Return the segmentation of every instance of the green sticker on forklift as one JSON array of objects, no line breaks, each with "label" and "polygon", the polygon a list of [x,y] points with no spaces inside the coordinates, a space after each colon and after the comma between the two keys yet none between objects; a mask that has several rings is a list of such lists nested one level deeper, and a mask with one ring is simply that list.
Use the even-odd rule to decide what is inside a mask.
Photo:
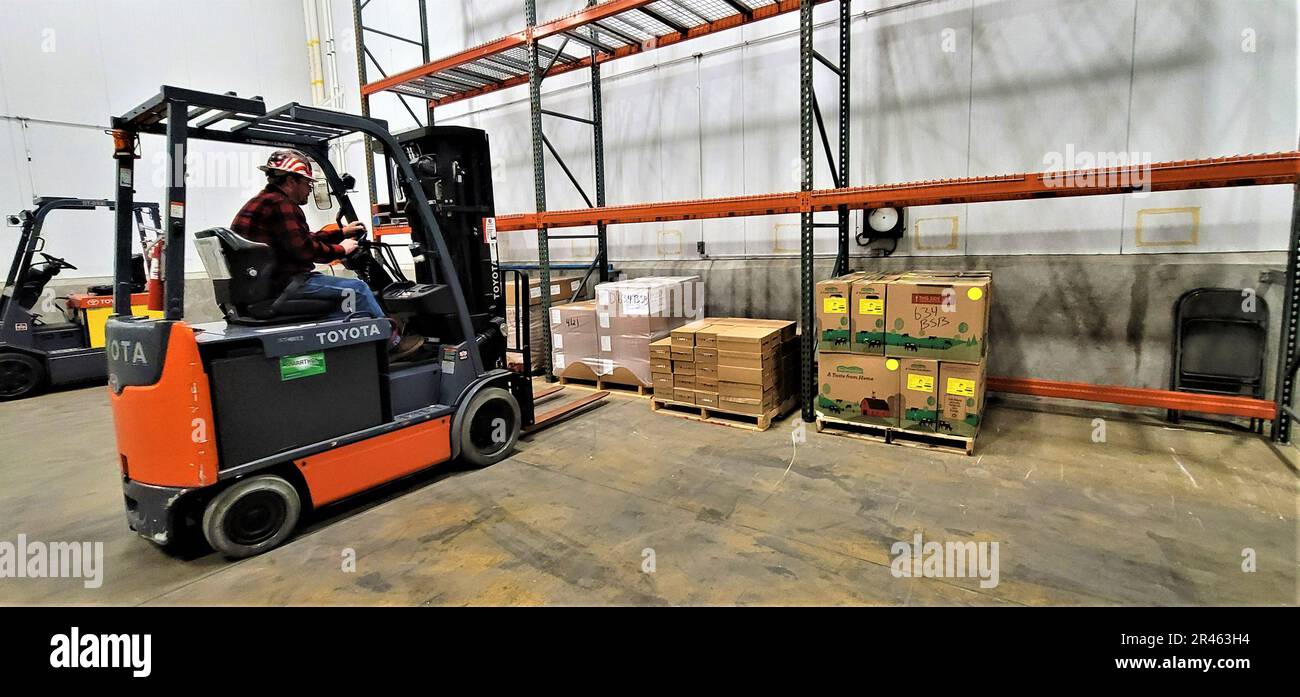
[{"label": "green sticker on forklift", "polygon": [[327,371],[323,351],[295,356],[288,356],[280,358],[280,368],[281,380],[285,381],[323,374]]}]

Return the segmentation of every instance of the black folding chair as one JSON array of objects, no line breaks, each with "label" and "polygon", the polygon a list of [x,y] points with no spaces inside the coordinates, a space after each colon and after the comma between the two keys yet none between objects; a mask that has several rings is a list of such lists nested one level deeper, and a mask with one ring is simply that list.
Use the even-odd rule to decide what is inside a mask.
[{"label": "black folding chair", "polygon": [[[1176,303],[1173,355],[1172,390],[1178,391],[1250,396],[1264,399],[1264,374],[1269,312],[1264,298],[1240,289],[1216,288],[1199,288],[1184,293]],[[1263,420],[1251,418],[1251,431],[1262,432]],[[1181,416],[1179,410],[1168,410],[1170,422],[1179,423]]]}]

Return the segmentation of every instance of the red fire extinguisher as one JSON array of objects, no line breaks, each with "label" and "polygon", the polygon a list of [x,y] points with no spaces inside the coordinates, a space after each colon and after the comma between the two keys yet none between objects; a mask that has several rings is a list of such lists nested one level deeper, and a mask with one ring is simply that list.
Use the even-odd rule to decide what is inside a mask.
[{"label": "red fire extinguisher", "polygon": [[150,246],[147,254],[149,262],[149,275],[147,283],[148,303],[148,309],[154,311],[164,311],[164,286],[162,278],[162,263],[164,240],[160,238]]}]

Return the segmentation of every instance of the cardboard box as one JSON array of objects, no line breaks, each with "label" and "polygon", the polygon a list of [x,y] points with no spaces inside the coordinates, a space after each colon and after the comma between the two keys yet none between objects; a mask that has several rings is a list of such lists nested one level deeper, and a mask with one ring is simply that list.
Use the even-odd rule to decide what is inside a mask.
[{"label": "cardboard box", "polygon": [[720,318],[710,317],[704,319],[712,325],[705,330],[701,330],[696,333],[711,333],[715,335],[725,327],[730,326],[775,328],[781,330],[781,337],[783,341],[790,340],[796,336],[797,325],[794,321],[784,320],[741,318]]},{"label": "cardboard box", "polygon": [[708,327],[695,331],[695,347],[716,348],[717,334],[724,329],[726,325],[716,324],[711,323]]},{"label": "cardboard box", "polygon": [[850,352],[870,355],[884,355],[886,328],[886,301],[889,283],[897,274],[882,274],[865,274],[850,283],[850,316],[851,339]]},{"label": "cardboard box", "polygon": [[598,336],[591,334],[564,332],[554,332],[552,336],[552,350],[567,352],[572,358],[582,359],[595,357],[599,356],[598,345]]},{"label": "cardboard box", "polygon": [[[546,325],[546,321],[540,305],[527,306],[528,322],[528,332],[532,346],[531,357],[534,371],[544,369],[546,352],[537,349]],[[505,311],[506,319],[505,327],[508,345],[513,346],[520,345],[522,337],[516,335],[515,327],[519,310],[513,306],[507,306]],[[508,359],[513,362],[522,363],[523,359],[522,352],[510,352]]]},{"label": "cardboard box", "polygon": [[763,392],[757,397],[739,397],[730,395],[720,391],[718,395],[718,409],[727,410],[740,413],[760,415],[776,409],[780,403],[780,395],[774,387]]},{"label": "cardboard box", "polygon": [[689,362],[672,361],[672,371],[674,375],[680,374],[685,375],[696,375],[695,363]]},{"label": "cardboard box", "polygon": [[724,352],[772,353],[782,342],[782,330],[771,327],[749,326],[730,326],[717,333],[715,347],[721,354]]},{"label": "cardboard box", "polygon": [[778,371],[783,367],[787,358],[785,354],[774,346],[770,352],[764,354],[718,350],[717,364],[719,368],[726,367],[749,368],[764,370]]},{"label": "cardboard box", "polygon": [[676,389],[685,389],[696,390],[696,379],[694,375],[678,374],[673,376],[673,387]]},{"label": "cardboard box", "polygon": [[[650,277],[618,282],[598,284],[595,291],[596,317],[599,357],[611,367],[610,374],[617,378],[635,381],[624,384],[651,384],[651,344],[670,335],[673,329],[703,316],[702,285],[698,276]],[[670,354],[663,360],[672,360]],[[616,379],[605,378],[612,383]]]},{"label": "cardboard box", "polygon": [[718,372],[719,368],[716,364],[695,362],[695,374],[698,376],[703,376],[711,378],[716,381],[718,377]]},{"label": "cardboard box", "polygon": [[[707,392],[716,394],[718,391],[718,381],[716,376],[707,376],[697,373],[696,377],[696,388],[697,392]],[[698,371],[699,366],[696,367]]]},{"label": "cardboard box", "polygon": [[595,357],[598,353],[598,338],[595,330],[596,314],[594,301],[562,304],[551,307],[549,321],[552,334],[552,350],[565,352],[571,360]]},{"label": "cardboard box", "polygon": [[[552,275],[550,279],[549,294],[551,303],[568,303],[570,299],[577,290],[582,287],[583,276],[577,275]],[[542,303],[542,293],[540,272],[535,272],[529,276],[528,305],[536,305]],[[506,306],[514,306],[514,281],[507,281],[504,291]],[[583,294],[579,293],[578,298],[582,298]]]},{"label": "cardboard box", "polygon": [[701,391],[696,391],[695,394],[696,404],[702,406],[718,408],[719,406],[719,397],[716,393],[712,393]]},{"label": "cardboard box", "polygon": [[712,322],[705,320],[697,320],[672,330],[671,336],[673,345],[683,347],[691,347],[695,346],[695,335],[698,330],[706,328],[710,326]]},{"label": "cardboard box", "polygon": [[931,359],[902,359],[901,364],[900,391],[902,396],[902,406],[899,423],[900,428],[917,431],[934,432],[938,417],[939,362]]},{"label": "cardboard box", "polygon": [[651,358],[649,362],[649,366],[652,373],[666,373],[670,374],[673,372],[672,361],[667,359]]},{"label": "cardboard box", "polygon": [[652,383],[657,394],[667,394],[671,395],[674,388],[674,376],[670,373],[664,373],[656,372],[652,374]]},{"label": "cardboard box", "polygon": [[933,272],[915,272],[904,274],[890,283],[886,300],[886,337],[885,354],[898,357],[929,358],[962,362],[978,363],[984,356],[990,297],[990,275],[986,272],[956,272],[945,274]]},{"label": "cardboard box", "polygon": [[674,325],[674,318],[666,317],[640,316],[623,316],[612,313],[601,315],[598,310],[597,323],[598,331],[603,334],[614,336],[644,338],[647,344],[664,337],[668,337]]},{"label": "cardboard box", "polygon": [[588,301],[558,304],[551,307],[549,321],[552,332],[583,332],[595,335],[596,313],[595,301]]},{"label": "cardboard box", "polygon": [[720,382],[724,382],[760,385],[769,388],[776,387],[778,380],[778,371],[753,368],[741,368],[719,365],[717,376]]},{"label": "cardboard box", "polygon": [[673,400],[679,402],[694,404],[695,402],[695,390],[676,388],[673,391]]},{"label": "cardboard box", "polygon": [[830,353],[851,353],[851,333],[849,304],[851,296],[851,283],[862,274],[855,273],[819,282],[815,286],[815,304],[817,328],[817,348],[819,352]]},{"label": "cardboard box", "polygon": [[851,354],[831,353],[819,355],[819,388],[815,403],[816,412],[823,416],[846,421],[883,426],[897,426],[900,408],[899,389],[899,361],[882,357]]},{"label": "cardboard box", "polygon": [[981,423],[985,392],[985,373],[984,364],[971,364],[951,362],[941,362],[939,368],[939,414],[935,430],[940,433],[974,437],[978,432]]},{"label": "cardboard box", "polygon": [[632,317],[655,317],[678,321],[670,322],[669,329],[704,318],[703,284],[699,276],[680,276],[676,277],[645,277],[623,281],[603,283],[596,286],[596,299],[600,309],[610,311],[613,316]]},{"label": "cardboard box", "polygon": [[694,347],[681,347],[675,344],[671,347],[671,358],[675,361],[694,362]]},{"label": "cardboard box", "polygon": [[694,352],[694,358],[697,365],[701,364],[718,365],[718,352],[716,348],[695,347]]},{"label": "cardboard box", "polygon": [[651,342],[649,346],[650,358],[653,360],[658,359],[671,360],[671,339],[667,337]]},{"label": "cardboard box", "polygon": [[743,400],[761,400],[769,392],[774,392],[774,388],[768,388],[758,384],[736,383],[719,380],[717,383],[718,387],[718,394],[722,397]]}]

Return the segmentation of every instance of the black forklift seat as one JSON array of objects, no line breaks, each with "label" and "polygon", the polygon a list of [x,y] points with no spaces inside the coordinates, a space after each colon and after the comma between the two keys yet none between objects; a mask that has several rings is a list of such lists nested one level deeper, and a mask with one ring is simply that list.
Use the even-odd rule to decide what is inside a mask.
[{"label": "black forklift seat", "polygon": [[304,277],[297,277],[282,289],[276,287],[273,277],[275,254],[269,245],[248,239],[227,228],[212,228],[195,233],[196,248],[207,272],[213,283],[216,299],[228,323],[246,325],[267,325],[319,319],[339,310],[343,299],[341,292],[337,298],[295,297]]}]

